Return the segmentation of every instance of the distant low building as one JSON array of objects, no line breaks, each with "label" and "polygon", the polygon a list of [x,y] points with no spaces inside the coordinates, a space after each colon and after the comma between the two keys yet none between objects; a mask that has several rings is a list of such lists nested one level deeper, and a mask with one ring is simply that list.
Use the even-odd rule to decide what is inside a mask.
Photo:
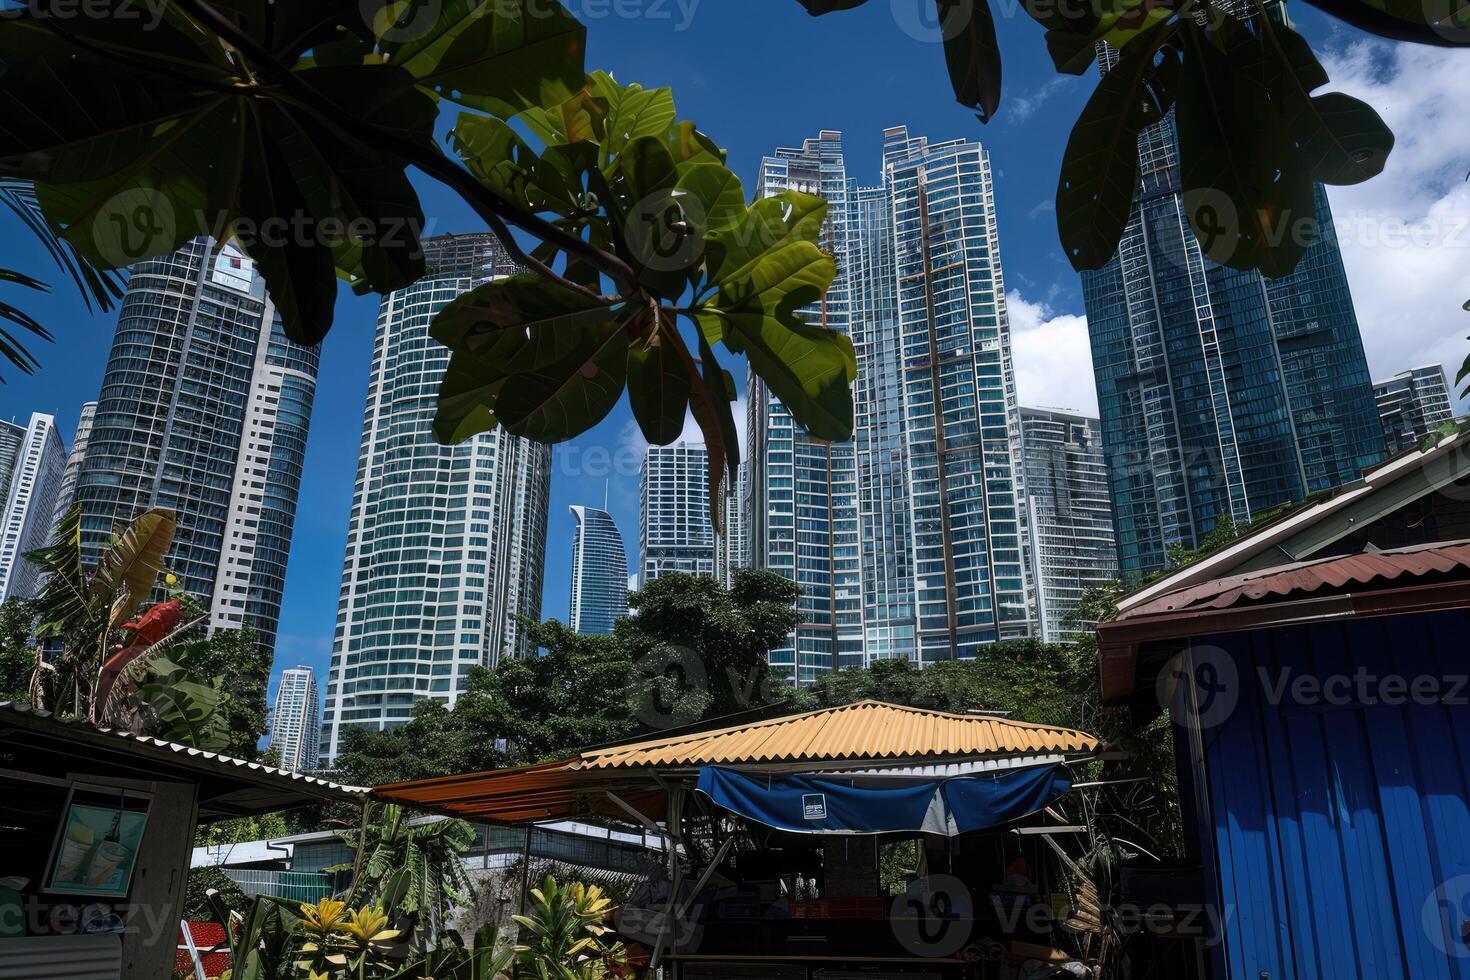
[{"label": "distant low building", "polygon": [[1430,431],[1454,417],[1446,375],[1442,365],[1435,364],[1411,368],[1387,379],[1374,382],[1374,394],[1386,444],[1390,452],[1398,452],[1415,447]]}]

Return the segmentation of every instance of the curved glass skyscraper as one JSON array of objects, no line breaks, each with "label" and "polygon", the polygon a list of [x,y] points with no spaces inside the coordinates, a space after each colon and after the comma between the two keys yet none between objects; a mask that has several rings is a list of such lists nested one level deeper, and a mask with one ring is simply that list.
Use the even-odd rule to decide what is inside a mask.
[{"label": "curved glass skyscraper", "polygon": [[85,449],[77,473],[73,502],[80,505],[85,560],[94,562],[115,529],[151,507],[167,507],[178,512],[178,530],[164,567],[181,578],[183,588],[209,604],[211,629],[250,627],[268,649],[274,646],[318,367],[318,350],[287,341],[253,261],[233,245],[218,247],[203,237],[170,254],[133,266]]},{"label": "curved glass skyscraper", "polygon": [[628,571],[626,555],[621,535],[611,515],[605,510],[573,505],[570,510],[576,522],[572,547],[570,626],[576,632],[590,634],[612,634],[614,621],[627,615]]},{"label": "curved glass skyscraper", "polygon": [[532,652],[516,617],[540,618],[550,476],[550,448],[495,429],[453,446],[438,444],[432,431],[439,385],[451,353],[428,333],[433,316],[454,298],[483,283],[518,271],[497,240],[486,233],[426,239],[427,276],[381,299],[348,535],[321,740],[324,761],[335,759],[345,728],[357,726],[379,730],[406,722],[416,701],[429,696],[450,704],[463,688],[472,667]]}]

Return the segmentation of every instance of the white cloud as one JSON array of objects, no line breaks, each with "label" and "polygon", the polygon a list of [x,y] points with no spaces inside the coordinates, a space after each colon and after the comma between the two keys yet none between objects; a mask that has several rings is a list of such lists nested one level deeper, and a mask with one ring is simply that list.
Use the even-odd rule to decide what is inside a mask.
[{"label": "white cloud", "polygon": [[[622,451],[637,454],[640,458],[650,444],[645,440],[635,419],[630,419],[624,424],[619,437],[619,446]],[[746,449],[746,398],[741,394],[732,405],[732,412],[737,430],[742,459]],[[703,444],[705,440],[702,430],[692,414],[686,414],[683,430],[676,443]]]},{"label": "white cloud", "polygon": [[1068,408],[1096,416],[1098,409],[1087,324],[1084,316],[1054,312],[1046,303],[1028,301],[1015,289],[1006,294],[1019,403],[1026,406]]},{"label": "white cloud", "polygon": [[1031,93],[1009,97],[1009,103],[1004,109],[1004,116],[1008,121],[1020,123],[1025,121],[1073,79],[1067,76],[1053,77]]},{"label": "white cloud", "polygon": [[1373,105],[1396,135],[1396,144],[1384,172],[1366,183],[1328,190],[1370,367],[1376,379],[1419,364],[1443,363],[1451,378],[1469,350],[1470,317],[1461,308],[1470,295],[1470,186],[1465,180],[1470,163],[1470,126],[1465,125],[1465,83],[1470,74],[1470,51],[1357,40],[1328,46],[1323,60],[1335,88]]}]

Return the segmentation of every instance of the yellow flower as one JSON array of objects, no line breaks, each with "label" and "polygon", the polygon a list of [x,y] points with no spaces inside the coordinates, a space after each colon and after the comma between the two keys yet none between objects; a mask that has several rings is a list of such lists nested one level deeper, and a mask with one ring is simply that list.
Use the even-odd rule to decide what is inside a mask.
[{"label": "yellow flower", "polygon": [[387,929],[389,922],[388,916],[378,907],[367,907],[352,912],[348,921],[340,925],[340,930],[350,935],[362,944],[385,942],[397,937],[399,933],[395,930]]},{"label": "yellow flower", "polygon": [[173,587],[177,585],[179,581],[176,575],[172,573],[167,573],[165,576],[165,585],[168,587]]},{"label": "yellow flower", "polygon": [[324,935],[342,929],[347,908],[346,903],[329,898],[324,898],[313,904],[302,904],[301,909],[304,929]]}]

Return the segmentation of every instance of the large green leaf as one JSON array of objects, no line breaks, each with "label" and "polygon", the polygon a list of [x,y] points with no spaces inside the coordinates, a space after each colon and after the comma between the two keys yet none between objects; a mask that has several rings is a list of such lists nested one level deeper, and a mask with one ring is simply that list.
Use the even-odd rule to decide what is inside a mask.
[{"label": "large green leaf", "polygon": [[138,516],[118,535],[110,548],[102,554],[88,579],[88,592],[91,600],[106,603],[112,608],[110,626],[115,628],[127,619],[152,590],[162,569],[162,564],[172,544],[177,524],[175,512],[169,509],[154,508]]},{"label": "large green leaf", "polygon": [[1098,269],[1113,256],[1128,221],[1138,179],[1138,137],[1143,128],[1158,122],[1171,107],[1179,63],[1177,55],[1170,51],[1160,65],[1155,64],[1158,45],[1142,42],[1124,49],[1118,62],[1105,74],[1078,119],[1066,146],[1056,200],[1057,223],[1064,250],[1075,269]]},{"label": "large green leaf", "polygon": [[[690,398],[691,384],[688,372],[672,340],[655,333],[652,341],[633,343],[628,352],[628,385],[630,405],[645,439],[654,445],[667,445],[677,440],[682,432]],[[670,322],[662,329],[675,330],[675,325]]]},{"label": "large green leaf", "polygon": [[381,44],[391,63],[408,71],[423,85],[451,100],[503,116],[571,98],[584,79],[585,27],[555,0],[412,0],[395,10],[397,19],[380,27]]},{"label": "large green leaf", "polygon": [[[171,251],[201,234],[221,239],[234,235],[259,266],[289,336],[303,343],[316,343],[332,325],[336,271],[359,286],[389,291],[423,274],[417,234],[423,218],[401,162],[376,146],[343,137],[331,117],[363,112],[387,136],[431,146],[435,106],[406,70],[378,63],[322,67],[307,59],[298,63],[294,78],[334,110],[320,115],[314,103],[261,84],[244,54],[225,59],[218,41],[172,6],[156,26],[140,18],[78,23],[79,36],[62,37],[40,18],[27,13],[0,22],[0,57],[10,98],[0,107],[0,174],[33,179],[46,220],[87,260],[102,268],[118,268]],[[296,47],[311,37],[335,35],[346,8],[335,0],[319,13],[285,16],[253,2],[224,6],[222,11],[278,51]],[[32,107],[60,102],[66,111],[36,113]],[[164,56],[145,63],[136,53],[157,49]],[[296,39],[271,38],[281,29]]]},{"label": "large green leaf", "polygon": [[606,416],[621,398],[627,379],[629,339],[626,327],[605,308],[579,318],[575,325],[554,331],[545,329],[533,331],[526,349],[516,357],[515,370],[507,379],[494,404],[500,423],[510,432],[544,443],[563,441],[585,432]]},{"label": "large green leaf", "polygon": [[1272,278],[1289,275],[1315,236],[1315,201],[1310,176],[1296,157],[1285,127],[1278,122],[1279,102],[1272,101],[1266,79],[1267,56],[1259,37],[1239,22],[1226,16],[1212,36],[1190,20],[1182,24],[1185,58],[1176,106],[1184,209],[1203,251],[1218,263],[1241,269],[1256,269]]},{"label": "large green leaf", "polygon": [[1312,5],[1362,30],[1395,40],[1442,46],[1462,46],[1470,44],[1470,3],[1465,0],[1306,0]]},{"label": "large green leaf", "polygon": [[545,160],[527,145],[510,125],[498,118],[471,113],[461,113],[451,134],[454,148],[467,167],[480,181],[500,195],[533,211],[554,210],[568,213],[576,207],[575,196],[581,192],[580,183],[573,181],[571,172],[557,167],[556,161],[568,158],[563,154],[549,155]]},{"label": "large green leaf", "polygon": [[[497,424],[545,442],[569,438],[600,420],[621,394],[626,373],[627,334],[615,324],[609,305],[534,276],[519,276],[482,285],[447,305],[433,321],[432,335],[454,351],[440,391],[439,406],[434,425],[437,438],[455,443]],[[618,364],[611,364],[619,345]]]},{"label": "large green leaf", "polygon": [[738,220],[711,235],[708,264],[711,283],[737,282],[750,277],[756,263],[770,251],[792,242],[818,243],[828,203],[822,198],[800,192],[788,191],[756,202]]},{"label": "large green leaf", "polygon": [[1394,144],[1394,136],[1373,108],[1343,93],[1310,94],[1328,82],[1327,75],[1303,37],[1289,27],[1266,20],[1261,24],[1265,35],[1267,82],[1279,106],[1279,117],[1291,144],[1297,147],[1302,166],[1318,181],[1338,185],[1359,183],[1381,173]]},{"label": "large green leaf", "polygon": [[853,423],[851,384],[856,375],[856,359],[851,340],[844,334],[804,322],[797,309],[820,300],[836,272],[833,260],[810,241],[786,241],[745,264],[739,277],[722,282],[715,298],[703,306],[697,320],[708,341],[721,341],[734,352],[747,354],[752,367],[802,426],[818,437],[839,442],[851,438]]},{"label": "large green leaf", "polygon": [[993,18],[987,0],[936,0],[947,65],[957,101],[977,111],[981,122],[988,122],[998,108],[1001,94],[1002,72],[1001,56]]}]

